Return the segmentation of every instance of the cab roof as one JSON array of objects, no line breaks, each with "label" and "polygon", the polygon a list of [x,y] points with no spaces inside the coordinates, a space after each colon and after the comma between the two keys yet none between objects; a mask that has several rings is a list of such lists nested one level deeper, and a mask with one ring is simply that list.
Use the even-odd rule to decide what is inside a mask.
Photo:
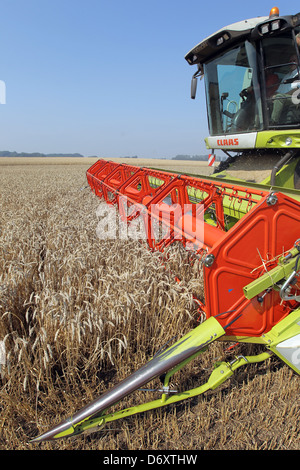
[{"label": "cab roof", "polygon": [[259,25],[279,20],[281,25],[281,29],[291,28],[300,23],[300,14],[297,15],[280,17],[281,16],[267,16],[248,19],[234,23],[221,29],[204,39],[186,54],[185,58],[190,65],[201,64],[207,61],[220,51],[228,48],[232,44],[245,38],[253,35],[257,39],[261,34],[259,29]]}]

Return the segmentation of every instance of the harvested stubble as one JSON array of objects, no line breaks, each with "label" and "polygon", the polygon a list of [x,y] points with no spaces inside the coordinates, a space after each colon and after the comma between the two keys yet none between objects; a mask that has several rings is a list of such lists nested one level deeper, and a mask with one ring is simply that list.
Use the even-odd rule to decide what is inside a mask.
[{"label": "harvested stubble", "polygon": [[[149,252],[144,244],[131,240],[99,240],[96,232],[98,220],[96,214],[100,201],[85,187],[85,166],[42,165],[1,167],[0,304],[0,338],[6,349],[6,364],[1,368],[0,448],[5,449],[145,449],[299,449],[299,411],[298,377],[274,358],[266,365],[252,366],[240,372],[220,390],[182,404],[158,410],[111,424],[98,433],[39,446],[28,444],[29,439],[65,418],[145,363],[167,341],[177,339],[195,326],[198,316],[191,293],[202,293],[201,271],[196,263],[190,268],[187,254],[178,246],[169,250],[167,259],[162,263],[161,255]],[[174,377],[174,387],[184,389],[199,385],[213,362],[223,356],[224,345],[216,344],[200,358]],[[125,406],[152,399],[152,393],[138,393],[126,400]],[[251,345],[239,350],[251,355]],[[182,283],[176,283],[174,274],[181,277]]]}]

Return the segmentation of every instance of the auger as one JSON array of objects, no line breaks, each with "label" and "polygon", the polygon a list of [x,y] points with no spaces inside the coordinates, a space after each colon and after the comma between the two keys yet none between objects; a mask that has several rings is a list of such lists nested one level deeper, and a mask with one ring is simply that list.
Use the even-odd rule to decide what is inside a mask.
[{"label": "auger", "polygon": [[[232,376],[238,368],[264,361],[274,355],[300,374],[300,288],[298,284],[300,271],[300,122],[299,75],[300,15],[280,16],[278,9],[273,7],[269,16],[250,19],[233,24],[213,34],[194,47],[186,56],[187,63],[198,66],[192,78],[191,96],[195,99],[198,77],[204,78],[210,136],[205,141],[213,156],[215,149],[222,149],[227,157],[210,177],[182,174],[102,160],[97,161],[87,172],[87,180],[92,191],[108,204],[117,208],[123,221],[128,224],[140,217],[150,250],[164,251],[170,245],[180,242],[200,259],[203,272],[205,301],[196,300],[206,320],[171,346],[167,346],[142,367],[120,383],[61,423],[31,441],[36,442],[74,436],[88,430],[96,430],[106,423],[191,398],[216,388]],[[214,365],[207,381],[197,388],[179,392],[169,386],[174,374],[209,348],[213,341],[261,344],[263,352],[253,356],[237,356],[232,360],[219,362]],[[159,399],[116,411],[110,411],[111,407],[158,376],[162,382]],[[262,164],[269,173],[261,181],[254,175],[257,167]]]}]

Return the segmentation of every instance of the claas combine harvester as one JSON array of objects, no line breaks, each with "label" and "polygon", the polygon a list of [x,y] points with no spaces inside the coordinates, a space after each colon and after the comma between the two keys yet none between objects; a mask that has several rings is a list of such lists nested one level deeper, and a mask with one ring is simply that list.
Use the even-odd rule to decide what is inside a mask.
[{"label": "claas combine harvester", "polygon": [[[185,57],[189,65],[197,67],[192,79],[191,94],[195,98],[198,79],[203,78],[206,93],[209,134],[205,144],[213,156],[216,149],[221,149],[227,157],[210,177],[182,174],[102,160],[97,161],[87,172],[87,180],[93,192],[108,203],[117,207],[123,220],[129,224],[138,217],[142,218],[150,250],[162,250],[179,240],[200,259],[203,271],[205,300],[197,302],[206,320],[174,344],[157,353],[148,363],[117,385],[67,419],[33,440],[37,442],[73,436],[88,430],[95,430],[105,423],[164,406],[213,390],[234,374],[235,370],[248,364],[264,361],[275,355],[291,367],[295,373],[300,373],[300,109],[300,13],[282,17],[275,6],[268,16],[245,20],[228,26],[205,39],[193,48]],[[173,393],[169,386],[171,377],[180,369],[204,351],[215,340],[259,344],[263,352],[253,356],[237,356],[230,362],[225,361],[215,364],[207,382],[195,389]],[[160,399],[113,412],[108,409],[156,377],[163,381]],[[261,167],[265,172],[256,172]]]}]

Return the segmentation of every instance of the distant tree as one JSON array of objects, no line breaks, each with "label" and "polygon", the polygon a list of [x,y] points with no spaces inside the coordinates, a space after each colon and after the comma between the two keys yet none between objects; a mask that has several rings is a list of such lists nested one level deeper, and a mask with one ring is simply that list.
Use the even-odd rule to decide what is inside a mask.
[{"label": "distant tree", "polygon": [[0,151],[0,157],[35,157],[39,158],[44,157],[79,157],[83,158],[82,157],[84,156],[78,153],[68,154],[59,153],[57,154],[45,154],[37,152],[29,153],[22,152],[18,153],[19,152],[4,151]]}]

